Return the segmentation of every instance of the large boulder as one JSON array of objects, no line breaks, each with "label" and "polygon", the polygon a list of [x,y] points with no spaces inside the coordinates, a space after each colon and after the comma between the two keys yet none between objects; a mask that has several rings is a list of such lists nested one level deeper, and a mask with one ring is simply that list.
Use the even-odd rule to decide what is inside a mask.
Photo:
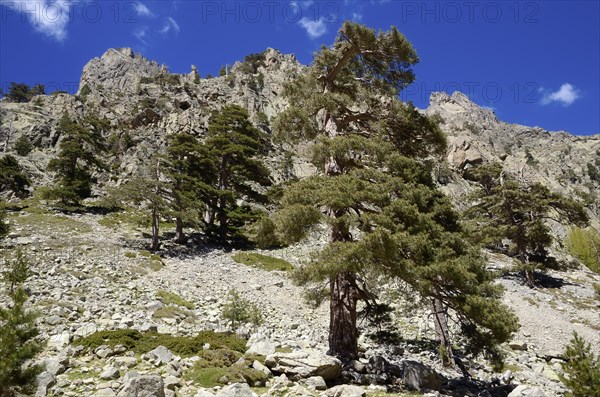
[{"label": "large boulder", "polygon": [[244,383],[234,383],[223,388],[217,393],[216,397],[257,397],[257,394],[252,391],[248,384]]},{"label": "large boulder", "polygon": [[275,353],[267,357],[265,363],[268,368],[274,373],[285,374],[291,379],[296,380],[316,376],[320,376],[326,381],[338,378],[341,375],[342,367],[341,361],[335,358],[314,350],[304,350],[288,353]]},{"label": "large boulder", "polygon": [[331,388],[324,392],[322,396],[329,397],[366,397],[366,391],[362,387],[353,385],[349,385],[343,384],[344,385],[339,385]]},{"label": "large boulder", "polygon": [[412,361],[404,361],[404,369],[403,380],[407,387],[416,390],[426,389],[439,391],[441,387],[441,381],[438,374],[430,368],[418,362]]},{"label": "large boulder", "polygon": [[118,394],[118,397],[165,397],[164,383],[162,377],[159,375],[144,375],[142,376],[135,376],[128,379]]},{"label": "large boulder", "polygon": [[266,356],[276,353],[276,346],[274,342],[267,340],[260,340],[250,344],[247,354],[257,354],[261,355]]}]

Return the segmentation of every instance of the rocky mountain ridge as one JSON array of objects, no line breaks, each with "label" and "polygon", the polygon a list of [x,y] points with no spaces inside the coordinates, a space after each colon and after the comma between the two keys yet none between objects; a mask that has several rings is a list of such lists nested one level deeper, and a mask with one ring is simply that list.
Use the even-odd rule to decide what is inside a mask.
[{"label": "rocky mountain ridge", "polygon": [[[32,282],[33,304],[44,309],[39,322],[48,345],[43,358],[49,364],[40,381],[39,396],[126,396],[133,384],[155,381],[164,385],[163,395],[222,397],[243,395],[225,388],[204,389],[182,375],[194,365],[194,358],[151,355],[136,356],[131,350],[101,348],[86,352],[77,348],[77,340],[98,330],[130,328],[179,335],[192,335],[203,329],[225,330],[229,327],[220,314],[230,287],[264,308],[266,323],[252,335],[251,341],[275,348],[321,357],[326,345],[327,307],[313,309],[301,302],[302,289],[293,285],[285,273],[257,270],[234,262],[230,253],[219,248],[185,251],[168,244],[160,253],[160,265],[147,261],[143,228],[121,220],[112,226],[100,215],[57,214],[37,207],[33,199],[31,206],[9,216],[12,232],[2,249],[22,247],[29,251],[36,268]],[[9,154],[18,137],[26,133],[36,149],[26,157],[18,157],[37,185],[49,184],[51,178],[45,170],[61,139],[55,128],[64,112],[79,120],[91,117],[108,121],[111,135],[129,134],[134,143],[114,159],[111,178],[101,179],[97,194],[111,184],[127,178],[146,160],[149,153],[165,145],[167,135],[187,131],[203,138],[211,111],[231,102],[247,109],[255,125],[270,133],[269,123],[287,103],[282,97],[283,85],[304,71],[294,57],[268,48],[259,60],[236,63],[226,76],[201,79],[193,65],[189,74],[176,74],[128,49],[112,49],[85,65],[77,95],[60,94],[36,97],[28,104],[1,102],[0,148]],[[562,132],[549,132],[539,128],[503,123],[490,110],[479,107],[462,94],[433,93],[426,114],[439,117],[441,127],[448,136],[447,165],[441,164],[437,172],[441,186],[461,208],[473,186],[461,176],[464,170],[481,162],[496,161],[526,182],[540,181],[556,191],[587,198],[593,226],[599,229],[600,187],[587,172],[587,164],[600,159],[600,136],[578,137]],[[561,396],[566,390],[557,377],[562,370],[559,355],[575,329],[598,350],[600,322],[592,284],[600,281],[600,277],[582,267],[561,274],[550,272],[550,276],[563,280],[563,288],[536,293],[511,278],[499,280],[507,289],[504,301],[518,313],[522,327],[507,349],[509,367],[499,374],[481,361],[469,368],[471,375],[490,386],[494,378],[514,379],[511,397]],[[362,357],[355,365],[358,379],[365,379],[365,389],[320,391],[326,379],[289,383],[287,377],[270,379],[267,391],[243,391],[250,397],[255,393],[272,397],[305,396],[341,397],[378,393],[394,388],[369,376],[386,376],[406,385],[405,374],[415,360],[432,368],[445,378],[441,392],[431,391],[429,396],[468,394],[464,389],[450,389],[458,375],[438,365],[434,352],[419,347],[419,342],[432,337],[433,327],[424,310],[407,310],[415,304],[410,298],[395,305],[395,316],[406,340],[398,346],[380,346],[365,337],[361,338]],[[275,145],[267,161],[276,180],[284,179],[284,151],[296,153],[291,172],[300,178],[315,172],[305,157],[306,146]],[[324,242],[313,239],[307,243],[266,253],[298,265]],[[159,291],[170,291],[193,303],[193,309],[164,312],[168,305],[158,297]],[[512,260],[501,255],[491,255],[488,266],[496,270],[510,267]],[[285,373],[282,363],[274,359],[267,371],[271,374]],[[559,250],[564,225],[554,225]],[[423,384],[422,390],[437,388],[436,382]],[[377,373],[378,357],[387,361]],[[286,360],[307,363],[294,355]],[[423,371],[419,378],[425,382],[429,372]],[[392,365],[404,370],[400,378]]]}]

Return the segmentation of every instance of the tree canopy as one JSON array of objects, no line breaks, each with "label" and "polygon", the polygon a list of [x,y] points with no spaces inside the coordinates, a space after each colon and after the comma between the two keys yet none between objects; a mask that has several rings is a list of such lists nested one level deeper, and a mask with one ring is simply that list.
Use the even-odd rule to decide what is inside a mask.
[{"label": "tree canopy", "polygon": [[[297,276],[301,282],[328,280],[330,305],[329,353],[345,359],[357,358],[356,308],[358,300],[373,302],[374,297],[367,288],[366,278],[371,274],[398,277],[412,285],[418,292],[432,300],[432,309],[445,323],[448,309],[455,311],[464,327],[469,329],[473,350],[480,351],[506,339],[516,327],[516,321],[505,307],[486,315],[476,312],[484,308],[498,307],[498,290],[492,286],[481,257],[462,238],[457,216],[447,199],[436,190],[430,175],[431,158],[444,152],[446,141],[436,122],[419,113],[411,104],[402,103],[398,98],[399,91],[415,79],[411,68],[418,59],[410,43],[393,26],[389,31],[376,33],[362,25],[346,22],[340,30],[334,44],[317,53],[309,70],[286,87],[285,94],[291,104],[274,123],[275,130],[282,139],[305,139],[312,143],[312,163],[321,173],[294,183],[284,191],[280,210],[273,215],[273,233],[285,243],[300,240],[317,223],[327,223],[329,243]],[[439,329],[440,341],[450,347],[448,331]],[[437,241],[435,248],[429,241]]]},{"label": "tree canopy", "polygon": [[508,173],[504,172],[499,164],[491,163],[474,168],[466,176],[480,184],[474,195],[475,204],[466,211],[466,215],[475,223],[473,237],[493,249],[502,250],[502,239],[509,239],[511,244],[507,247],[506,252],[517,259],[522,263],[526,279],[530,285],[534,285],[533,270],[546,268],[549,260],[547,249],[552,242],[551,230],[547,223],[548,220],[565,221],[572,225],[584,227],[589,221],[585,208],[575,200],[551,191],[540,183],[526,184],[518,181]]},{"label": "tree canopy", "polygon": [[102,131],[108,127],[104,122],[91,118],[79,123],[73,120],[65,113],[58,124],[57,131],[62,137],[57,156],[49,162],[47,169],[55,173],[55,186],[45,192],[45,197],[59,200],[65,205],[79,205],[81,200],[91,196],[91,191],[94,180],[92,173],[95,170],[102,170],[106,167],[97,155],[105,149]]},{"label": "tree canopy", "polygon": [[249,202],[266,200],[259,187],[271,185],[270,173],[258,156],[265,151],[267,142],[265,134],[251,124],[246,110],[236,105],[228,105],[219,111],[214,112],[209,122],[208,135],[204,145],[208,152],[213,169],[217,171],[209,182],[212,189],[206,200],[207,209],[205,219],[209,231],[216,230],[222,240],[228,236],[235,236],[238,232],[240,227],[249,221],[254,220],[256,216],[248,205],[240,205],[240,199]]}]

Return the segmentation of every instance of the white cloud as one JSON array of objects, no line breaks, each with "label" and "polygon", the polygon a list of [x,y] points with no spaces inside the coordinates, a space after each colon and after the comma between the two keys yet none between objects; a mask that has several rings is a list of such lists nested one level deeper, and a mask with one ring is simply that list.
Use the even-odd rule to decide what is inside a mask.
[{"label": "white cloud", "polygon": [[70,8],[78,3],[80,0],[22,0],[18,1],[4,0],[0,0],[0,5],[3,5],[21,14],[26,15],[28,21],[33,26],[35,30],[57,41],[62,42],[67,38],[67,25],[69,22]]},{"label": "white cloud", "polygon": [[353,12],[352,16],[352,20],[358,22],[362,21],[363,17],[363,15],[361,13],[357,12]]},{"label": "white cloud", "polygon": [[159,31],[161,34],[165,34],[171,31],[172,30],[177,34],[180,32],[180,28],[177,22],[171,17],[167,17],[167,20],[165,24],[161,30]]},{"label": "white cloud", "polygon": [[142,44],[147,45],[147,39],[146,41],[148,28],[146,26],[142,26],[142,27],[134,31],[133,34]]},{"label": "white cloud", "polygon": [[545,105],[549,104],[553,102],[559,102],[564,106],[568,106],[581,97],[580,91],[572,85],[568,83],[565,83],[561,85],[560,89],[554,92],[544,94],[541,100],[541,104]]},{"label": "white cloud", "polygon": [[154,15],[150,9],[143,3],[137,0],[134,4],[138,15],[145,17],[153,17]]},{"label": "white cloud", "polygon": [[327,32],[327,28],[324,17],[322,17],[315,21],[306,17],[299,20],[299,25],[303,28],[311,39],[317,38],[323,35]]}]

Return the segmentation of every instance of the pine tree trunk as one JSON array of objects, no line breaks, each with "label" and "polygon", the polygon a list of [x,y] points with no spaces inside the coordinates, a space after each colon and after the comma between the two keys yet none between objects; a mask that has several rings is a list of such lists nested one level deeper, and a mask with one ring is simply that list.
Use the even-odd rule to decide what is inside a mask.
[{"label": "pine tree trunk", "polygon": [[524,271],[525,277],[527,284],[531,287],[535,287],[535,279],[533,270],[529,269],[525,269]]},{"label": "pine tree trunk", "polygon": [[185,244],[187,240],[187,238],[184,233],[183,230],[183,223],[181,217],[176,217],[176,230],[175,243],[180,244]]},{"label": "pine tree trunk", "polygon": [[213,226],[214,224],[215,212],[213,208],[211,207],[210,207],[206,209],[204,218],[205,222],[209,228]]},{"label": "pine tree trunk", "polygon": [[356,310],[358,295],[353,275],[349,272],[341,272],[330,280],[330,288],[331,292],[330,301],[329,349],[328,354],[343,359],[358,359],[358,332],[356,324],[357,315]]},{"label": "pine tree trunk", "polygon": [[155,207],[152,212],[152,237],[150,251],[154,251],[158,250],[160,245],[159,236],[159,213],[157,208]]},{"label": "pine tree trunk", "polygon": [[440,357],[444,365],[450,366],[454,366],[454,361],[452,347],[448,328],[447,317],[444,306],[441,300],[437,298],[432,298],[432,311],[434,318],[436,337],[436,341],[438,341],[440,345]]}]

